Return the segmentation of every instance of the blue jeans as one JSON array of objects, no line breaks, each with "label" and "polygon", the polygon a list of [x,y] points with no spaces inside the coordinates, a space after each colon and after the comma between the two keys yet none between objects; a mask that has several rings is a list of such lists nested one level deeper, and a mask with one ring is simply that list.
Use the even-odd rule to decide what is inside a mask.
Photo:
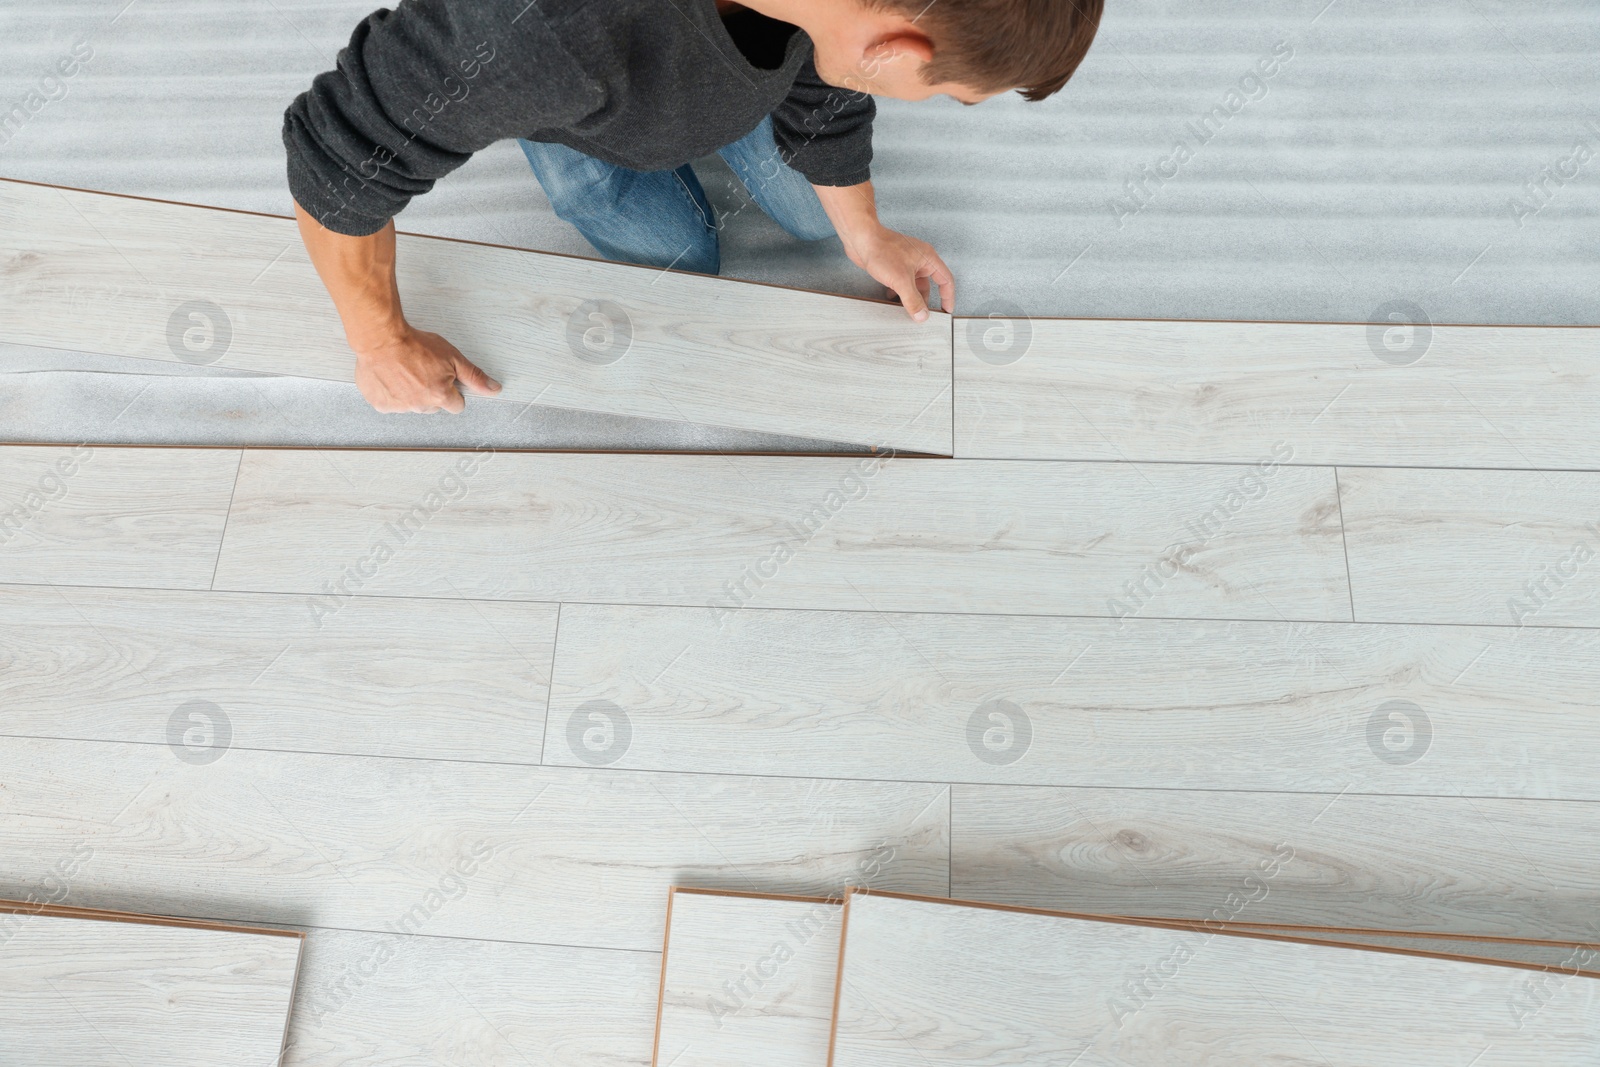
[{"label": "blue jeans", "polygon": [[[708,274],[720,273],[719,221],[689,163],[671,171],[641,172],[606,163],[565,146],[519,139],[523,151],[558,216],[576,227],[595,249],[608,259]],[[718,151],[748,191],[755,203],[790,234],[808,242],[834,236],[834,229],[809,181],[780,161],[769,117],[748,135]]]}]

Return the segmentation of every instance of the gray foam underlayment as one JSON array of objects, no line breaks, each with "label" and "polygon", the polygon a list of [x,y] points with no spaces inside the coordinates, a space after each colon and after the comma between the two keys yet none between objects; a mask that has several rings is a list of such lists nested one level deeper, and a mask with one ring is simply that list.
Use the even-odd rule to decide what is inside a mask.
[{"label": "gray foam underlayment", "polygon": [[[884,221],[933,242],[957,275],[957,313],[983,312],[1001,302],[1035,316],[1366,321],[1388,300],[1414,301],[1436,322],[1596,324],[1600,316],[1600,5],[1594,0],[1332,0],[1111,0],[1093,54],[1064,92],[1039,105],[1008,96],[983,104],[880,102],[874,178]],[[18,99],[82,37],[95,57],[0,150],[2,176],[287,215],[280,129],[282,109],[334,55],[375,0],[0,0],[0,100]],[[250,444],[809,450],[825,443],[472,399],[463,416],[375,416],[348,385],[0,345],[0,440]],[[402,230],[592,256],[577,232],[556,218],[511,141],[486,149],[401,214]],[[723,232],[725,274],[862,296],[882,292],[845,259],[837,239],[802,246],[764,218],[715,160],[700,168],[711,199],[731,215]],[[1191,127],[1242,84],[1249,99],[1202,144]],[[1293,52],[1280,71],[1258,85],[1247,78],[1281,41]],[[1125,189],[1147,164],[1169,177],[1146,178],[1137,211]],[[1171,163],[1179,141],[1191,157]]]}]

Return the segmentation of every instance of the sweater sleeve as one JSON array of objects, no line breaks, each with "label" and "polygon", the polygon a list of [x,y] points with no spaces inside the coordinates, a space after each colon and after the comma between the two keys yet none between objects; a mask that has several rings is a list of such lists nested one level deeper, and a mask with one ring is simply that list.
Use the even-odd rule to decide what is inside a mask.
[{"label": "sweater sleeve", "polygon": [[328,229],[355,237],[377,232],[411,200],[493,141],[578,121],[601,106],[605,93],[576,63],[530,3],[506,0],[466,4],[442,0],[402,0],[396,10],[379,10],[359,23],[333,69],[320,75],[286,110],[282,136],[287,152],[288,185],[297,203]]},{"label": "sweater sleeve", "polygon": [[870,95],[834,87],[820,78],[811,59],[806,60],[789,95],[772,114],[774,134],[782,160],[816,186],[849,186],[869,181],[872,154],[871,129],[876,107]]}]

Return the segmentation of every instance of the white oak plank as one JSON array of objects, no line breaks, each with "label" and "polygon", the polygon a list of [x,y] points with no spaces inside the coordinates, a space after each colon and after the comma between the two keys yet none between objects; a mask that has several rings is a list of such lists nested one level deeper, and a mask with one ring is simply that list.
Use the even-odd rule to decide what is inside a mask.
[{"label": "white oak plank", "polygon": [[82,446],[0,446],[0,581],[76,585],[144,585],[204,590],[210,583],[241,453],[232,450],[132,449]]},{"label": "white oak plank", "polygon": [[1376,329],[1363,324],[1025,319],[958,319],[955,325],[957,454],[967,457],[1254,462],[1283,442],[1297,463],[1571,469],[1594,467],[1593,437],[1600,428],[1600,328],[1435,325],[1409,331],[1403,322]]},{"label": "white oak plank", "polygon": [[654,1063],[657,1067],[745,1067],[757,1063],[775,1067],[820,1067],[826,1062],[838,963],[842,905],[829,901],[749,897],[678,890],[673,893],[661,984],[660,1011]]},{"label": "white oak plank", "polygon": [[947,789],[939,786],[643,774],[385,758],[233,750],[209,765],[183,762],[164,746],[13,738],[0,751],[0,891],[20,899],[43,896],[58,863],[68,862],[73,903],[224,919],[654,951],[661,948],[667,888],[677,884],[828,895],[878,869],[885,887],[944,890],[947,885]]},{"label": "white oak plank", "polygon": [[1512,1006],[1529,972],[1492,965],[1019,912],[852,893],[847,911],[833,1067],[963,1064],[973,1067],[1071,1062],[1139,1067],[1174,1064],[1300,1063],[1347,1067],[1399,1062],[1422,1065],[1587,1065],[1600,1038],[1600,984],[1589,978],[1568,978],[1537,1012],[1518,1016]]},{"label": "white oak plank", "polygon": [[219,566],[217,589],[368,594],[712,605],[730,613],[742,606],[1104,615],[1114,611],[1169,615],[1348,618],[1348,602],[1333,473],[1325,468],[1280,468],[1250,500],[1240,485],[1251,475],[1233,467],[968,462],[875,458],[379,453],[340,455],[341,472],[303,452],[253,452],[245,457]]},{"label": "white oak plank", "polygon": [[1371,469],[1340,472],[1355,611],[1361,619],[1531,626],[1600,626],[1600,473],[1580,472]]},{"label": "white oak plank", "polygon": [[303,972],[290,1029],[284,1067],[340,1067],[357,1062],[368,1067],[399,1067],[426,1063],[468,1067],[535,1065],[555,1067],[616,1067],[649,1062],[660,952],[626,952],[374,932],[313,929],[307,935]]},{"label": "white oak plank", "polygon": [[1204,791],[957,786],[952,799],[952,895],[963,898],[1092,913],[1560,940],[1600,941],[1600,860],[1590,845],[1600,834],[1600,807],[1586,802]]},{"label": "white oak plank", "polygon": [[[505,386],[502,400],[708,424],[943,454],[950,453],[950,316],[937,311],[916,325],[897,306],[818,293],[414,235],[398,237],[399,287],[411,322],[444,335]],[[355,365],[331,302],[321,287],[290,219],[0,181],[0,254],[13,265],[0,280],[0,338],[8,341],[351,382]]]},{"label": "white oak plank", "polygon": [[0,1030],[0,1062],[20,1064],[161,1064],[173,1067],[214,1067],[219,1064],[272,1067],[278,1063],[295,986],[301,943],[300,938],[218,929],[190,928],[46,915],[11,915],[0,922],[0,1002],[5,1003]]},{"label": "white oak plank", "polygon": [[548,604],[352,598],[332,616],[313,617],[300,597],[278,595],[0,586],[0,647],[7,649],[7,668],[0,672],[0,701],[6,710],[0,733],[168,744],[197,760],[221,759],[228,746],[538,764],[558,609]]},{"label": "white oak plank", "polygon": [[607,702],[629,718],[630,744],[614,765],[641,769],[1056,785],[1474,795],[1600,800],[1592,769],[1600,751],[1600,725],[1591,713],[1600,689],[1600,632],[1581,630],[1127,619],[1044,618],[748,609],[724,618],[705,608],[568,605],[563,608],[551,714],[546,722],[546,762],[583,765],[587,754],[568,745],[567,726],[595,701]]}]

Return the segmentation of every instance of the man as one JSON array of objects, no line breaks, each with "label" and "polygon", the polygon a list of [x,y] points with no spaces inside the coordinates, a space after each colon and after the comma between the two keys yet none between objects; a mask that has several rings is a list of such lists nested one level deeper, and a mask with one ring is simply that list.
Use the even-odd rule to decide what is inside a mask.
[{"label": "man", "polygon": [[493,141],[516,136],[554,208],[608,258],[710,273],[718,271],[716,221],[688,161],[715,151],[724,157],[761,208],[799,239],[839,236],[850,260],[895,293],[914,320],[925,321],[930,284],[938,285],[944,308],[954,307],[954,279],[931,245],[879,223],[869,173],[874,94],[919,101],[942,93],[971,104],[1017,88],[1032,101],[1059,91],[1080,63],[1098,27],[1101,0],[553,0],[403,0],[396,11],[380,10],[359,24],[337,64],[289,107],[283,132],[300,230],[313,262],[335,303],[357,361],[356,384],[378,411],[459,412],[465,405],[456,383],[483,394],[500,388],[445,339],[406,322],[396,286],[393,217],[414,197]]}]

